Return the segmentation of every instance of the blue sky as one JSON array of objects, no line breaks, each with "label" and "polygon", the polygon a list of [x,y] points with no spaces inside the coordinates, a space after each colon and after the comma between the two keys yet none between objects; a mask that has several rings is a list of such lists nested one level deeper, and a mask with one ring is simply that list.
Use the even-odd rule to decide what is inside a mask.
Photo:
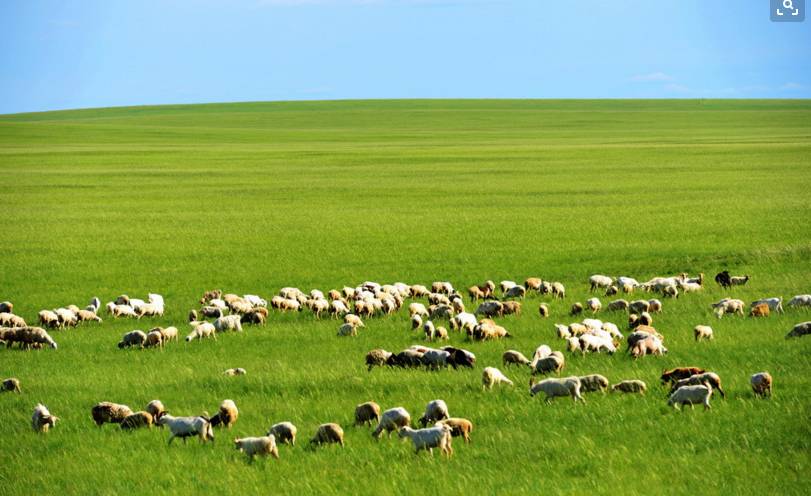
[{"label": "blue sky", "polygon": [[80,1],[4,0],[0,2],[0,113],[103,106],[233,101],[365,98],[810,98],[811,94],[811,19],[801,23],[774,23],[769,20],[769,0],[740,0],[721,2],[706,0],[580,0],[572,2],[535,0],[84,0]]}]

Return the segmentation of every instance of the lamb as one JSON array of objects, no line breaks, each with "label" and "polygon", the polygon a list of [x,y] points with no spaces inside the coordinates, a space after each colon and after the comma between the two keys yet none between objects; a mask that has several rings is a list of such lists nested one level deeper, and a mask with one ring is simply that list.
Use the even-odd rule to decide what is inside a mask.
[{"label": "lamb", "polygon": [[345,323],[340,326],[336,336],[342,337],[353,336],[351,337],[357,336],[357,327],[351,324]]},{"label": "lamb", "polygon": [[624,393],[638,393],[644,395],[647,389],[645,382],[638,380],[624,380],[620,382],[611,386],[611,393],[618,391]]},{"label": "lamb", "polygon": [[462,437],[466,443],[470,443],[470,434],[473,429],[473,425],[470,420],[463,418],[449,418],[438,422],[451,428],[451,437]]},{"label": "lamb", "polygon": [[158,347],[162,348],[164,343],[163,342],[163,336],[161,332],[157,330],[149,331],[146,336],[146,340],[144,343],[144,347]]},{"label": "lamb", "polygon": [[193,326],[192,332],[186,336],[185,341],[190,342],[195,339],[201,339],[210,337],[216,340],[216,329],[213,324],[206,322],[198,322],[197,321],[189,323]]},{"label": "lamb", "polygon": [[127,333],[123,336],[121,341],[117,344],[119,349],[127,348],[135,346],[143,349],[147,339],[147,335],[143,331],[139,330],[135,330]]},{"label": "lamb", "polygon": [[642,316],[648,314],[648,312],[653,313],[661,313],[663,306],[661,301],[657,299],[652,299],[648,300],[649,305],[648,311],[642,311]]},{"label": "lamb", "polygon": [[802,295],[796,295],[788,302],[788,306],[793,307],[811,307],[811,294],[804,294]]},{"label": "lamb", "polygon": [[572,306],[570,310],[570,314],[571,316],[575,316],[581,314],[583,311],[583,307],[582,303],[578,302],[577,302],[572,305]]},{"label": "lamb", "polygon": [[297,433],[297,429],[295,425],[288,421],[284,421],[275,424],[271,426],[267,433],[268,436],[273,435],[279,443],[288,444],[295,446],[295,442]]},{"label": "lamb", "polygon": [[709,385],[705,384],[703,385],[697,385],[687,386],[680,388],[671,394],[668,400],[668,405],[677,408],[677,405],[682,405],[689,404],[693,408],[695,403],[702,403],[706,411],[711,408],[709,401],[713,390]]},{"label": "lamb", "polygon": [[374,366],[382,366],[387,364],[392,355],[393,354],[383,349],[373,349],[367,353],[365,358],[365,362],[368,368],[367,370],[371,371]]},{"label": "lamb", "polygon": [[554,378],[543,380],[530,386],[530,396],[534,396],[539,393],[544,392],[546,403],[551,403],[555,397],[560,397],[571,396],[575,402],[579,400],[585,403],[585,399],[581,395],[581,384],[580,379],[575,375],[570,377],[562,378],[558,379]]},{"label": "lamb", "polygon": [[605,392],[609,385],[609,382],[607,378],[598,374],[590,374],[592,375],[581,376],[579,377],[581,385],[581,392],[587,392],[600,391]]},{"label": "lamb", "polygon": [[540,359],[535,359],[530,365],[532,377],[539,373],[542,375],[552,372],[559,374],[565,366],[565,361],[562,354],[559,352],[554,352],[547,357]]},{"label": "lamb", "polygon": [[769,305],[764,303],[753,306],[750,310],[749,317],[769,317],[770,313]]},{"label": "lamb", "polygon": [[424,414],[418,419],[419,424],[424,427],[429,423],[432,423],[449,418],[448,408],[445,402],[441,399],[437,399],[429,402],[426,407]]},{"label": "lamb", "polygon": [[187,438],[193,436],[198,436],[201,442],[214,441],[214,433],[210,422],[207,416],[185,417],[175,417],[165,413],[158,421],[158,425],[168,426],[170,431],[170,436],[168,442],[169,446],[175,438],[182,438],[185,444]]},{"label": "lamb", "polygon": [[539,306],[539,315],[543,318],[547,318],[549,315],[549,307],[545,303],[541,303]]},{"label": "lamb", "polygon": [[448,457],[452,456],[453,451],[451,445],[451,435],[452,429],[449,425],[443,424],[438,424],[433,427],[415,430],[407,426],[403,427],[399,430],[399,437],[403,438],[407,437],[411,439],[417,455],[422,450],[426,450],[433,456],[433,448],[439,448],[441,452]]},{"label": "lamb", "polygon": [[521,365],[530,365],[530,360],[526,358],[523,354],[518,351],[514,350],[506,350],[502,355],[502,362],[504,366],[516,364]]},{"label": "lamb", "polygon": [[263,437],[254,437],[238,438],[234,439],[235,449],[244,453],[247,455],[249,462],[253,462],[255,456],[257,455],[265,457],[269,455],[276,459],[279,459],[279,455],[275,440],[275,436],[271,434]]},{"label": "lamb", "polygon": [[335,423],[326,423],[319,426],[314,436],[310,440],[310,445],[316,445],[336,443],[339,444],[343,449],[344,445],[344,433],[341,427]]},{"label": "lamb", "polygon": [[0,386],[0,392],[14,392],[21,393],[20,383],[19,379],[15,378],[9,378],[4,380]]},{"label": "lamb", "polygon": [[42,404],[37,404],[33,412],[32,419],[32,427],[35,432],[43,433],[47,433],[50,427],[55,427],[56,422],[59,420],[59,417],[53,416],[49,411],[47,407]]},{"label": "lamb", "polygon": [[482,377],[482,385],[484,390],[490,390],[494,385],[503,384],[512,386],[515,384],[499,370],[493,367],[487,367],[483,370]]},{"label": "lamb", "polygon": [[616,311],[627,311],[629,307],[628,301],[624,299],[619,299],[610,302],[607,307],[607,311],[611,312]]},{"label": "lamb", "polygon": [[508,289],[504,294],[504,298],[519,298],[523,299],[526,293],[526,289],[522,286],[517,285]]},{"label": "lamb", "polygon": [[237,376],[244,375],[248,372],[243,368],[229,368],[224,371],[224,375],[234,377],[232,376]]},{"label": "lamb", "polygon": [[682,379],[685,379],[698,374],[703,374],[706,370],[696,367],[681,367],[668,370],[665,369],[660,377],[662,384],[675,383]]},{"label": "lamb", "polygon": [[811,334],[811,320],[806,322],[800,323],[794,326],[793,329],[784,337],[787,339],[796,337],[800,337],[806,335]]},{"label": "lamb", "polygon": [[212,427],[216,427],[221,424],[225,427],[229,429],[234,425],[238,418],[239,414],[238,410],[234,402],[230,399],[226,399],[221,402],[218,413],[210,419],[210,424]]},{"label": "lamb", "polygon": [[146,406],[145,411],[149,413],[153,418],[155,422],[159,421],[160,419],[166,412],[165,408],[163,404],[160,400],[151,400]]},{"label": "lamb", "polygon": [[98,427],[101,427],[105,423],[116,423],[120,424],[125,418],[133,414],[133,411],[126,405],[107,402],[100,402],[92,407],[91,412],[91,416]]},{"label": "lamb", "polygon": [[695,342],[703,339],[710,340],[714,339],[713,331],[711,327],[703,325],[698,325],[694,327],[694,332]]},{"label": "lamb", "polygon": [[355,411],[355,426],[364,425],[371,425],[372,421],[377,421],[379,424],[380,418],[380,406],[372,400],[368,402],[357,405]]},{"label": "lamb", "polygon": [[729,278],[729,282],[731,286],[740,285],[744,285],[750,280],[750,276],[748,275],[744,275],[746,276],[732,276]]},{"label": "lamb", "polygon": [[602,275],[593,275],[589,277],[590,291],[600,288],[606,288],[610,286],[614,283],[614,280],[610,277]]},{"label": "lamb", "polygon": [[132,430],[144,427],[151,428],[153,424],[153,417],[149,412],[143,411],[138,411],[124,418],[120,423],[120,428],[123,430]]},{"label": "lamb", "polygon": [[221,317],[214,321],[213,325],[217,332],[235,331],[242,332],[241,319],[240,315],[230,315]]},{"label": "lamb", "polygon": [[372,436],[376,439],[378,439],[384,430],[390,437],[391,432],[410,425],[411,421],[410,415],[403,407],[396,407],[385,411],[381,416],[378,424],[372,433]]},{"label": "lamb", "polygon": [[708,385],[712,388],[718,390],[722,397],[725,398],[725,394],[722,388],[720,377],[716,373],[710,372],[704,372],[678,381],[673,384],[671,388],[671,393],[683,387],[688,386],[704,384]]},{"label": "lamb", "polygon": [[760,372],[751,376],[750,381],[753,392],[756,396],[767,397],[765,396],[771,397],[772,393],[772,376],[767,372]]}]

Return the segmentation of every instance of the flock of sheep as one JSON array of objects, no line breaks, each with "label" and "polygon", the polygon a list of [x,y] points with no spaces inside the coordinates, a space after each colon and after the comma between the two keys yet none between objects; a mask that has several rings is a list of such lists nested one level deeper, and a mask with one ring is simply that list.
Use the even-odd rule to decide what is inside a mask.
[{"label": "flock of sheep", "polygon": [[[363,319],[394,314],[410,299],[426,299],[429,306],[414,300],[408,306],[410,328],[424,333],[426,342],[446,341],[454,331],[471,341],[502,340],[512,335],[494,320],[509,314],[521,315],[524,296],[530,291],[565,299],[564,284],[530,277],[522,285],[510,280],[499,283],[500,299],[496,294],[497,285],[491,281],[467,289],[469,301],[477,307],[468,313],[462,295],[448,282],[435,282],[430,286],[366,282],[356,287],[306,292],[287,286],[268,301],[256,295],[223,294],[220,290],[207,291],[200,300],[201,308],[189,311],[187,343],[231,331],[243,332],[243,325],[265,325],[271,312],[309,311],[317,317],[343,319],[336,334],[342,337],[356,336],[365,325]],[[569,313],[575,317],[589,311],[590,316],[569,324],[554,324],[555,333],[569,353],[616,353],[623,339],[628,353],[633,359],[667,353],[664,336],[653,326],[654,315],[664,307],[660,299],[611,300],[605,307],[597,296],[584,303],[574,302]],[[378,439],[384,432],[411,439],[416,452],[437,448],[448,457],[452,454],[451,439],[460,436],[468,443],[474,425],[469,419],[449,417],[447,403],[438,399],[428,404],[417,429],[412,428],[411,415],[401,406],[382,411],[378,403],[368,402],[356,406],[355,425],[377,424],[371,435]],[[583,393],[601,391],[644,394],[648,386],[638,378],[611,383],[601,374],[559,377],[566,364],[565,354],[542,343],[529,358],[519,351],[510,349],[501,355],[505,371],[514,366],[529,368],[529,395],[543,394],[549,403],[558,396],[584,402]],[[213,427],[232,427],[240,414],[233,400],[223,400],[215,416],[171,416],[157,399],[137,413],[121,403],[100,402],[90,412],[95,424],[116,423],[124,430],[159,425],[170,432],[169,441],[196,436],[202,441],[214,440]],[[58,331],[87,322],[99,322],[100,299],[95,297],[83,308],[73,305],[37,312],[38,326],[29,326],[14,310],[12,302],[0,302],[0,342],[26,349],[58,346],[46,329]],[[475,354],[458,346],[433,347],[418,344],[396,353],[377,348],[366,353],[365,362],[368,371],[380,367],[441,369],[476,366]],[[668,406],[699,405],[709,410],[712,394],[725,395],[719,374],[696,367],[680,367],[662,372],[661,384],[670,384]],[[639,292],[657,293],[665,299],[703,290],[704,274],[694,278],[681,274],[669,277],[657,277],[642,283],[630,277],[591,276],[588,281],[591,292],[600,291],[609,296]],[[252,459],[255,455],[279,457],[277,443],[295,446],[297,427],[288,421],[273,424],[264,436],[234,439],[235,447]],[[164,298],[151,292],[146,301],[122,295],[104,306],[110,317],[138,319],[164,315]],[[173,326],[126,332],[117,347],[160,348],[178,339],[179,329]],[[320,424],[309,444],[344,444],[344,432],[338,423]],[[749,316],[766,317],[772,312],[784,313],[781,297],[769,297],[750,303]],[[43,404],[36,405],[32,418],[32,428],[45,433],[59,420]],[[500,385],[514,386],[514,382],[493,365],[482,370],[482,386],[486,391]],[[739,299],[725,298],[711,305],[716,316],[745,313],[745,303]],[[749,378],[753,393],[759,396],[771,396],[772,376],[767,372],[757,372]],[[595,318],[600,313],[627,312],[629,332],[625,336],[616,324]],[[724,270],[714,280],[723,287],[747,284],[750,276],[732,276]],[[695,340],[714,339],[712,327],[698,324],[694,330]],[[811,334],[811,321],[797,324],[785,338]],[[788,307],[811,307],[811,295],[797,295],[788,302]],[[0,384],[0,391],[21,392],[20,380],[11,377]],[[549,305],[541,302],[537,310],[542,319],[549,316]],[[225,375],[245,375],[244,368],[226,369]],[[559,376],[536,381],[536,377],[554,373]]]}]

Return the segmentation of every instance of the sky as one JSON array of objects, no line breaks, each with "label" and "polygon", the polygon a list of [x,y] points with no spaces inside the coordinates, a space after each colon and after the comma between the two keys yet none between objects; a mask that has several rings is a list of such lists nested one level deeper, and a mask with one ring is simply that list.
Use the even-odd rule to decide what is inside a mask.
[{"label": "sky", "polygon": [[645,0],[296,0],[0,0],[0,113],[131,105],[246,101],[405,98],[811,98],[811,19],[798,23],[771,23],[769,0]]}]

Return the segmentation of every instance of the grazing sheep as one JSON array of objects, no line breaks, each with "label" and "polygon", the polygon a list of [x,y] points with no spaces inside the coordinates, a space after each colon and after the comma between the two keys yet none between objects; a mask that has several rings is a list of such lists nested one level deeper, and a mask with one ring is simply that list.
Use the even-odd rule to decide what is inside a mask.
[{"label": "grazing sheep", "polygon": [[703,339],[712,340],[714,337],[712,328],[709,326],[702,325],[698,325],[694,327],[694,332],[695,342]]},{"label": "grazing sheep", "polygon": [[216,340],[216,329],[213,324],[206,322],[198,322],[197,321],[189,323],[194,327],[190,334],[186,336],[185,341],[190,342],[195,339],[201,339],[210,337]]},{"label": "grazing sheep", "polygon": [[486,299],[486,294],[482,289],[477,286],[472,286],[467,289],[471,301],[475,302],[481,299]]},{"label": "grazing sheep", "polygon": [[648,312],[650,309],[650,302],[647,300],[635,300],[629,303],[628,309],[631,313],[640,314],[643,312]]},{"label": "grazing sheep", "polygon": [[120,423],[120,428],[123,430],[132,430],[144,427],[151,428],[153,424],[153,417],[149,412],[143,411],[138,411],[124,418]]},{"label": "grazing sheep", "polygon": [[644,395],[647,389],[645,382],[638,380],[624,380],[620,382],[611,386],[611,391],[614,392],[618,391],[624,393],[638,393]]},{"label": "grazing sheep", "polygon": [[316,445],[336,443],[339,444],[343,449],[344,445],[344,433],[341,427],[335,423],[326,423],[319,426],[314,436],[310,440],[310,445]]},{"label": "grazing sheep", "polygon": [[151,400],[146,406],[145,411],[151,414],[156,423],[166,412],[165,408],[163,404],[160,400]]},{"label": "grazing sheep", "polygon": [[554,297],[561,299],[565,299],[565,288],[563,284],[559,282],[553,282],[551,286],[551,291]]},{"label": "grazing sheep", "polygon": [[720,376],[712,372],[706,372],[694,375],[676,382],[671,387],[671,393],[683,387],[695,385],[706,384],[714,389],[718,390],[722,397],[725,398],[725,394],[722,388]]},{"label": "grazing sheep", "polygon": [[392,355],[393,354],[383,349],[373,349],[366,354],[365,362],[370,372],[374,366],[382,366],[387,364]]},{"label": "grazing sheep", "polygon": [[676,285],[668,285],[663,288],[662,291],[663,296],[668,297],[674,298],[678,298],[679,296],[679,291]]},{"label": "grazing sheep", "polygon": [[763,303],[753,306],[750,310],[749,317],[768,317],[770,314],[770,309],[768,304]]},{"label": "grazing sheep", "polygon": [[682,387],[671,394],[668,400],[668,405],[678,409],[676,405],[682,405],[689,404],[692,410],[694,404],[702,403],[706,411],[711,408],[709,401],[712,394],[713,390],[710,386],[706,385],[695,385]]},{"label": "grazing sheep", "polygon": [[722,309],[721,315],[728,313],[736,313],[744,316],[744,303],[742,300],[736,299],[725,298],[715,303],[711,304],[711,308],[716,309]]},{"label": "grazing sheep", "polygon": [[613,296],[618,294],[619,293],[619,289],[616,285],[612,285],[607,288],[606,287],[605,296]]},{"label": "grazing sheep", "polygon": [[262,326],[266,324],[267,316],[267,309],[264,307],[258,307],[242,314],[240,321],[244,324],[262,325]]},{"label": "grazing sheep", "polygon": [[423,427],[430,423],[432,423],[449,418],[448,409],[446,404],[442,399],[438,399],[429,402],[426,407],[424,414],[418,419],[418,423]]},{"label": "grazing sheep", "polygon": [[218,413],[209,420],[212,427],[216,427],[221,424],[225,427],[229,429],[234,425],[238,418],[239,414],[238,410],[234,402],[230,399],[226,399],[221,402]]},{"label": "grazing sheep", "polygon": [[28,349],[33,348],[38,349],[45,345],[47,345],[54,349],[57,349],[57,345],[44,329],[37,327],[20,327],[16,328],[4,328],[0,329],[0,333],[9,348],[15,342],[19,343],[21,348]]},{"label": "grazing sheep", "polygon": [[279,455],[275,440],[275,436],[271,434],[263,437],[257,437],[235,438],[234,441],[235,449],[244,453],[247,455],[249,462],[253,462],[255,456],[257,455],[265,457],[269,455],[276,459],[279,459]]},{"label": "grazing sheep", "polygon": [[410,304],[408,308],[410,316],[418,315],[422,317],[429,317],[429,313],[424,304],[415,302]]},{"label": "grazing sheep", "polygon": [[108,312],[115,318],[124,317],[130,317],[137,318],[138,314],[135,312],[134,308],[128,305],[117,305],[111,302],[112,303],[108,303],[107,308]]},{"label": "grazing sheep", "polygon": [[590,352],[605,352],[609,354],[613,354],[617,351],[610,337],[599,336],[592,334],[584,334],[579,337],[580,347],[583,353]]},{"label": "grazing sheep", "polygon": [[15,315],[11,313],[0,313],[0,326],[17,328],[20,327],[26,327],[27,325],[25,321],[22,317]]},{"label": "grazing sheep", "polygon": [[0,313],[13,313],[13,309],[14,305],[9,301],[2,301],[4,302],[0,302]]},{"label": "grazing sheep", "polygon": [[784,337],[787,339],[796,337],[800,337],[806,335],[811,334],[811,320],[806,322],[800,323],[794,326],[793,329]]},{"label": "grazing sheep", "polygon": [[576,337],[570,337],[566,338],[567,343],[567,350],[572,353],[579,351],[583,351],[581,345],[580,339]]},{"label": "grazing sheep", "polygon": [[662,311],[663,305],[661,301],[657,299],[652,299],[648,300],[649,305],[648,311],[643,311],[642,314],[643,315],[647,314],[648,312],[653,313],[661,313]]},{"label": "grazing sheep", "polygon": [[168,426],[170,433],[168,444],[170,445],[175,438],[182,438],[185,445],[187,437],[198,436],[201,442],[210,441],[214,441],[214,433],[210,422],[207,416],[185,417],[175,417],[165,413],[158,421],[158,425]]},{"label": "grazing sheep", "polygon": [[539,314],[542,318],[546,318],[549,317],[549,308],[547,304],[543,303],[542,302],[539,306]]},{"label": "grazing sheep", "polygon": [[188,322],[197,321],[199,317],[198,318],[198,314],[196,310],[193,309],[189,311],[188,318]]},{"label": "grazing sheep", "polygon": [[368,402],[357,405],[355,411],[355,426],[364,425],[371,425],[373,421],[380,422],[381,409],[379,405],[373,401]]},{"label": "grazing sheep", "polygon": [[170,326],[165,328],[159,327],[154,328],[150,330],[150,332],[158,330],[161,334],[163,339],[163,343],[166,343],[170,341],[178,341],[178,330],[175,326]]},{"label": "grazing sheep", "polygon": [[43,310],[38,313],[38,322],[41,326],[51,328],[56,328],[61,327],[59,316],[55,312],[48,310]]},{"label": "grazing sheep", "polygon": [[490,390],[494,385],[505,384],[511,386],[515,384],[499,370],[493,367],[487,367],[483,370],[482,377],[482,381],[483,389]]},{"label": "grazing sheep", "polygon": [[133,411],[126,405],[107,402],[100,402],[92,407],[91,412],[92,417],[97,426],[100,427],[105,423],[120,423],[127,417],[133,414]]},{"label": "grazing sheep", "polygon": [[503,303],[496,301],[486,301],[478,306],[474,314],[477,315],[483,315],[489,317],[502,316],[504,307]]},{"label": "grazing sheep", "polygon": [[649,335],[635,342],[634,346],[631,348],[630,353],[634,359],[647,355],[652,355],[661,356],[667,353],[669,351],[664,346],[661,340],[657,336]]},{"label": "grazing sheep", "polygon": [[144,347],[163,347],[163,335],[159,330],[149,331],[146,336],[146,340],[144,343]]},{"label": "grazing sheep", "polygon": [[365,325],[360,317],[354,314],[349,313],[344,315],[344,323],[353,325],[356,327],[365,327]]},{"label": "grazing sheep", "polygon": [[450,319],[450,324],[452,329],[456,329],[463,330],[469,333],[472,332],[473,329],[478,323],[475,315],[470,313],[464,312],[460,312]]},{"label": "grazing sheep", "polygon": [[21,393],[20,382],[17,378],[9,378],[4,380],[0,386],[0,392],[14,392]]},{"label": "grazing sheep", "polygon": [[554,354],[549,346],[545,344],[540,344],[536,349],[533,354],[533,361],[542,359]]},{"label": "grazing sheep", "polygon": [[745,285],[750,280],[750,276],[748,275],[744,275],[746,276],[732,276],[729,278],[729,282],[731,286],[740,285]]},{"label": "grazing sheep", "polygon": [[47,433],[50,427],[55,427],[56,422],[59,420],[59,417],[53,416],[44,404],[37,404],[33,412],[32,419],[32,427],[35,432],[43,433]]},{"label": "grazing sheep", "polygon": [[245,375],[247,371],[243,368],[229,368],[224,371],[224,375],[229,376],[236,376]]},{"label": "grazing sheep", "polygon": [[502,315],[513,315],[511,314],[519,315],[521,314],[522,306],[522,302],[510,301],[501,302],[503,306],[502,311]]},{"label": "grazing sheep", "polygon": [[515,281],[505,280],[501,281],[499,285],[503,296],[504,295],[505,295],[507,291],[511,289],[512,288],[517,286],[517,283]]},{"label": "grazing sheep", "polygon": [[660,377],[662,384],[675,383],[680,380],[688,378],[692,376],[706,372],[704,369],[696,367],[680,367],[678,368],[674,368],[669,370],[665,369]]},{"label": "grazing sheep", "polygon": [[570,310],[570,314],[571,316],[575,316],[581,314],[583,311],[583,307],[582,303],[578,302],[577,302],[572,305],[572,306]]},{"label": "grazing sheep", "polygon": [[462,437],[466,443],[470,443],[470,435],[473,429],[473,425],[470,420],[463,418],[449,418],[438,422],[451,428],[451,437]]},{"label": "grazing sheep", "polygon": [[560,397],[571,396],[575,402],[579,400],[585,403],[585,399],[581,395],[581,383],[579,377],[574,376],[563,378],[552,378],[543,380],[534,384],[531,383],[530,390],[530,396],[534,396],[539,393],[544,392],[546,403],[551,403],[555,397]]},{"label": "grazing sheep", "polygon": [[526,294],[526,289],[522,286],[517,285],[508,289],[504,294],[504,298],[518,298],[523,299]]},{"label": "grazing sheep", "polygon": [[423,365],[423,357],[424,353],[408,349],[410,350],[404,350],[396,354],[391,355],[385,364],[392,366],[397,366],[403,368],[411,368]]},{"label": "grazing sheep", "polygon": [[[224,314],[222,309],[218,307],[210,306],[206,306],[201,308],[200,313],[203,316],[207,318],[214,318],[216,319],[222,317]],[[190,322],[198,319],[194,318]],[[196,311],[194,315],[196,316]]]},{"label": "grazing sheep", "polygon": [[581,376],[579,377],[581,384],[581,392],[585,393],[586,392],[602,391],[604,394],[609,385],[609,382],[607,378],[599,374],[590,374],[592,375]]},{"label": "grazing sheep", "polygon": [[432,321],[428,319],[423,325],[423,331],[426,335],[426,339],[431,340],[433,339],[435,332],[435,327]]},{"label": "grazing sheep", "polygon": [[433,456],[433,448],[439,448],[442,454],[444,454],[448,457],[452,456],[451,437],[452,428],[448,425],[444,424],[438,424],[433,427],[415,430],[407,426],[401,428],[398,434],[401,439],[407,437],[411,439],[417,455],[422,450],[426,450]]},{"label": "grazing sheep", "polygon": [[771,397],[772,393],[772,376],[767,372],[760,372],[751,376],[750,382],[753,391],[756,396],[767,397],[765,396]]},{"label": "grazing sheep", "polygon": [[375,439],[379,438],[383,431],[385,431],[389,437],[393,431],[397,431],[403,427],[409,426],[411,422],[410,414],[403,407],[396,407],[385,411],[380,417],[379,423],[372,433],[372,435]]},{"label": "grazing sheep", "polygon": [[535,290],[539,293],[541,292],[542,284],[541,278],[531,277],[526,279],[524,283],[524,287],[527,291],[531,290]]},{"label": "grazing sheep", "polygon": [[205,303],[213,299],[220,299],[222,296],[222,290],[216,289],[214,290],[205,291],[200,301],[201,304]]},{"label": "grazing sheep", "polygon": [[768,306],[771,311],[775,311],[777,313],[784,313],[784,310],[782,304],[783,297],[772,297],[768,298],[764,298],[754,301],[750,304],[750,308],[753,308],[759,305],[764,304]]},{"label": "grazing sheep", "polygon": [[455,369],[460,366],[464,367],[473,368],[476,362],[476,358],[474,354],[467,350],[450,346],[445,346],[440,349],[449,353],[448,363]]},{"label": "grazing sheep", "polygon": [[555,352],[544,358],[532,360],[534,361],[530,363],[531,373],[533,377],[537,374],[545,375],[550,372],[554,372],[558,374],[561,372],[565,365],[565,360],[563,356],[560,352]]},{"label": "grazing sheep", "polygon": [[610,286],[614,283],[614,280],[610,277],[602,275],[593,275],[589,277],[590,291],[600,288],[606,288]]},{"label": "grazing sheep", "polygon": [[627,311],[629,307],[628,301],[624,299],[619,299],[610,302],[607,307],[607,311],[611,312],[616,311]]},{"label": "grazing sheep", "polygon": [[118,348],[122,349],[126,347],[127,348],[135,346],[141,348],[143,348],[147,340],[147,335],[143,331],[139,330],[135,330],[127,333],[123,336],[121,341],[118,344]]},{"label": "grazing sheep", "polygon": [[429,349],[422,354],[421,363],[431,370],[438,370],[441,368],[448,368],[450,357],[450,353],[446,351],[440,350]]},{"label": "grazing sheep", "polygon": [[514,350],[506,350],[502,355],[502,362],[504,366],[513,365],[513,364],[522,365],[530,365],[530,360],[525,357],[521,352]]},{"label": "grazing sheep", "polygon": [[288,421],[284,421],[275,424],[271,426],[267,433],[268,436],[273,435],[279,443],[286,444],[290,444],[291,446],[295,446],[296,437],[297,433],[297,429],[295,425]]},{"label": "grazing sheep", "polygon": [[802,295],[796,295],[788,302],[788,306],[793,307],[811,307],[811,294],[804,294]]},{"label": "grazing sheep", "polygon": [[566,339],[572,336],[572,335],[569,329],[569,326],[562,324],[554,324],[554,326],[556,330],[557,336],[562,339]]},{"label": "grazing sheep", "polygon": [[221,332],[232,331],[242,332],[241,319],[241,315],[230,315],[221,317],[215,320],[213,324],[217,332]]},{"label": "grazing sheep", "polygon": [[357,336],[357,327],[351,324],[345,323],[340,326],[340,327],[336,335],[340,337],[345,337],[350,336],[352,337]]}]

